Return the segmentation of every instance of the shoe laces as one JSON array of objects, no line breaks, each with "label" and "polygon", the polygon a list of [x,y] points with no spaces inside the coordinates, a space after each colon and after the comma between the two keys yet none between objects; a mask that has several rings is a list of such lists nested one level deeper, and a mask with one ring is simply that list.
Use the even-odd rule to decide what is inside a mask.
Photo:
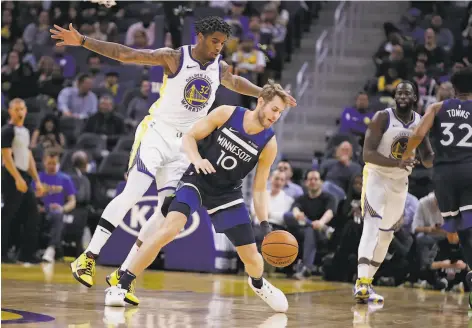
[{"label": "shoe laces", "polygon": [[372,287],[372,283],[373,279],[369,278],[359,278],[356,284],[358,287],[363,286],[364,286],[370,289],[374,289]]},{"label": "shoe laces", "polygon": [[94,274],[95,269],[94,266],[94,259],[88,258],[86,258],[85,263],[84,273],[88,275],[93,276]]}]

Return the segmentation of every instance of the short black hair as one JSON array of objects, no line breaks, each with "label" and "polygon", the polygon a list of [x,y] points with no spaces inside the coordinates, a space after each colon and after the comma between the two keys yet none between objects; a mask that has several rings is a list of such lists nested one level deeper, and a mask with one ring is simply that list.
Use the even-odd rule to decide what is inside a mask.
[{"label": "short black hair", "polygon": [[218,32],[225,34],[229,37],[231,34],[231,26],[220,17],[214,16],[209,16],[200,19],[195,22],[195,29],[197,34],[201,33],[205,36]]},{"label": "short black hair", "polygon": [[86,80],[84,79],[90,78],[90,75],[88,74],[84,74],[86,73],[79,75],[77,79],[78,84],[80,84],[84,82]]},{"label": "short black hair", "polygon": [[472,65],[467,67],[459,70],[453,74],[451,78],[451,82],[453,85],[456,91],[456,93],[461,94],[468,94],[472,93]]},{"label": "short black hair", "polygon": [[305,172],[304,178],[305,182],[308,178],[308,175],[312,172],[317,172],[320,176],[321,179],[321,172],[320,174],[319,170],[313,168],[311,169],[310,169]]}]

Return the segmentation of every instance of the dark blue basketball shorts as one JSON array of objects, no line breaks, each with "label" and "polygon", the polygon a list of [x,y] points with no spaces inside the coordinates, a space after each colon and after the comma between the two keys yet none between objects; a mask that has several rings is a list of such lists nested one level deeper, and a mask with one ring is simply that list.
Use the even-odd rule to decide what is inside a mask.
[{"label": "dark blue basketball shorts", "polygon": [[462,164],[444,164],[435,166],[433,178],[435,187],[435,195],[437,199],[439,208],[444,219],[445,223],[443,227],[447,232],[455,232],[467,229],[472,227],[472,172],[470,163]]},{"label": "dark blue basketball shorts", "polygon": [[217,233],[224,233],[236,247],[255,243],[255,239],[251,224],[250,216],[243,199],[241,189],[233,190],[219,190],[213,193],[206,192],[199,182],[199,176],[195,175],[184,175],[180,182],[176,192],[174,201],[180,202],[188,205],[190,209],[190,214],[192,214],[200,208],[204,207],[210,216],[213,225]]}]

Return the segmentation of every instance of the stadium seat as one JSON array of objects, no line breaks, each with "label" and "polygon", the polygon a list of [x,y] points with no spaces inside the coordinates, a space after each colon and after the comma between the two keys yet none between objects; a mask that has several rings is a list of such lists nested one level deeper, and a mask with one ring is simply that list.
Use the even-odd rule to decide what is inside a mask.
[{"label": "stadium seat", "polygon": [[114,148],[113,152],[125,152],[130,153],[134,142],[134,137],[132,136],[124,136],[119,139],[115,147]]},{"label": "stadium seat", "polygon": [[62,116],[60,120],[60,129],[61,131],[64,135],[69,145],[74,145],[79,135],[83,125],[83,121],[81,119],[73,118],[75,117],[70,117]]}]

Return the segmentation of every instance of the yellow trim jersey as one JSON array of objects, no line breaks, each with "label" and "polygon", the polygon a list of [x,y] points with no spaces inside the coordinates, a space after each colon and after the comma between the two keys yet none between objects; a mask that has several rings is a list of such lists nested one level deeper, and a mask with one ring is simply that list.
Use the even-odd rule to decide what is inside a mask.
[{"label": "yellow trim jersey", "polygon": [[190,45],[180,47],[181,55],[179,67],[175,74],[169,75],[164,75],[164,79],[160,91],[160,97],[151,107],[149,111],[150,115],[156,119],[172,126],[185,133],[199,119],[206,116],[215,99],[216,92],[220,84],[220,70],[219,63],[221,59],[221,54],[214,60],[203,65],[192,57]]},{"label": "yellow trim jersey", "polygon": [[[388,107],[385,111],[388,113],[389,117],[386,130],[383,135],[377,150],[379,153],[386,157],[397,159],[401,159],[407,145],[408,141],[412,134],[414,129],[420,121],[421,117],[418,113],[414,112],[411,121],[406,124],[396,117],[394,109]],[[407,170],[396,167],[384,167],[366,162],[366,167],[374,170],[384,176],[395,179],[404,178],[411,174],[411,169],[407,171]]]}]

